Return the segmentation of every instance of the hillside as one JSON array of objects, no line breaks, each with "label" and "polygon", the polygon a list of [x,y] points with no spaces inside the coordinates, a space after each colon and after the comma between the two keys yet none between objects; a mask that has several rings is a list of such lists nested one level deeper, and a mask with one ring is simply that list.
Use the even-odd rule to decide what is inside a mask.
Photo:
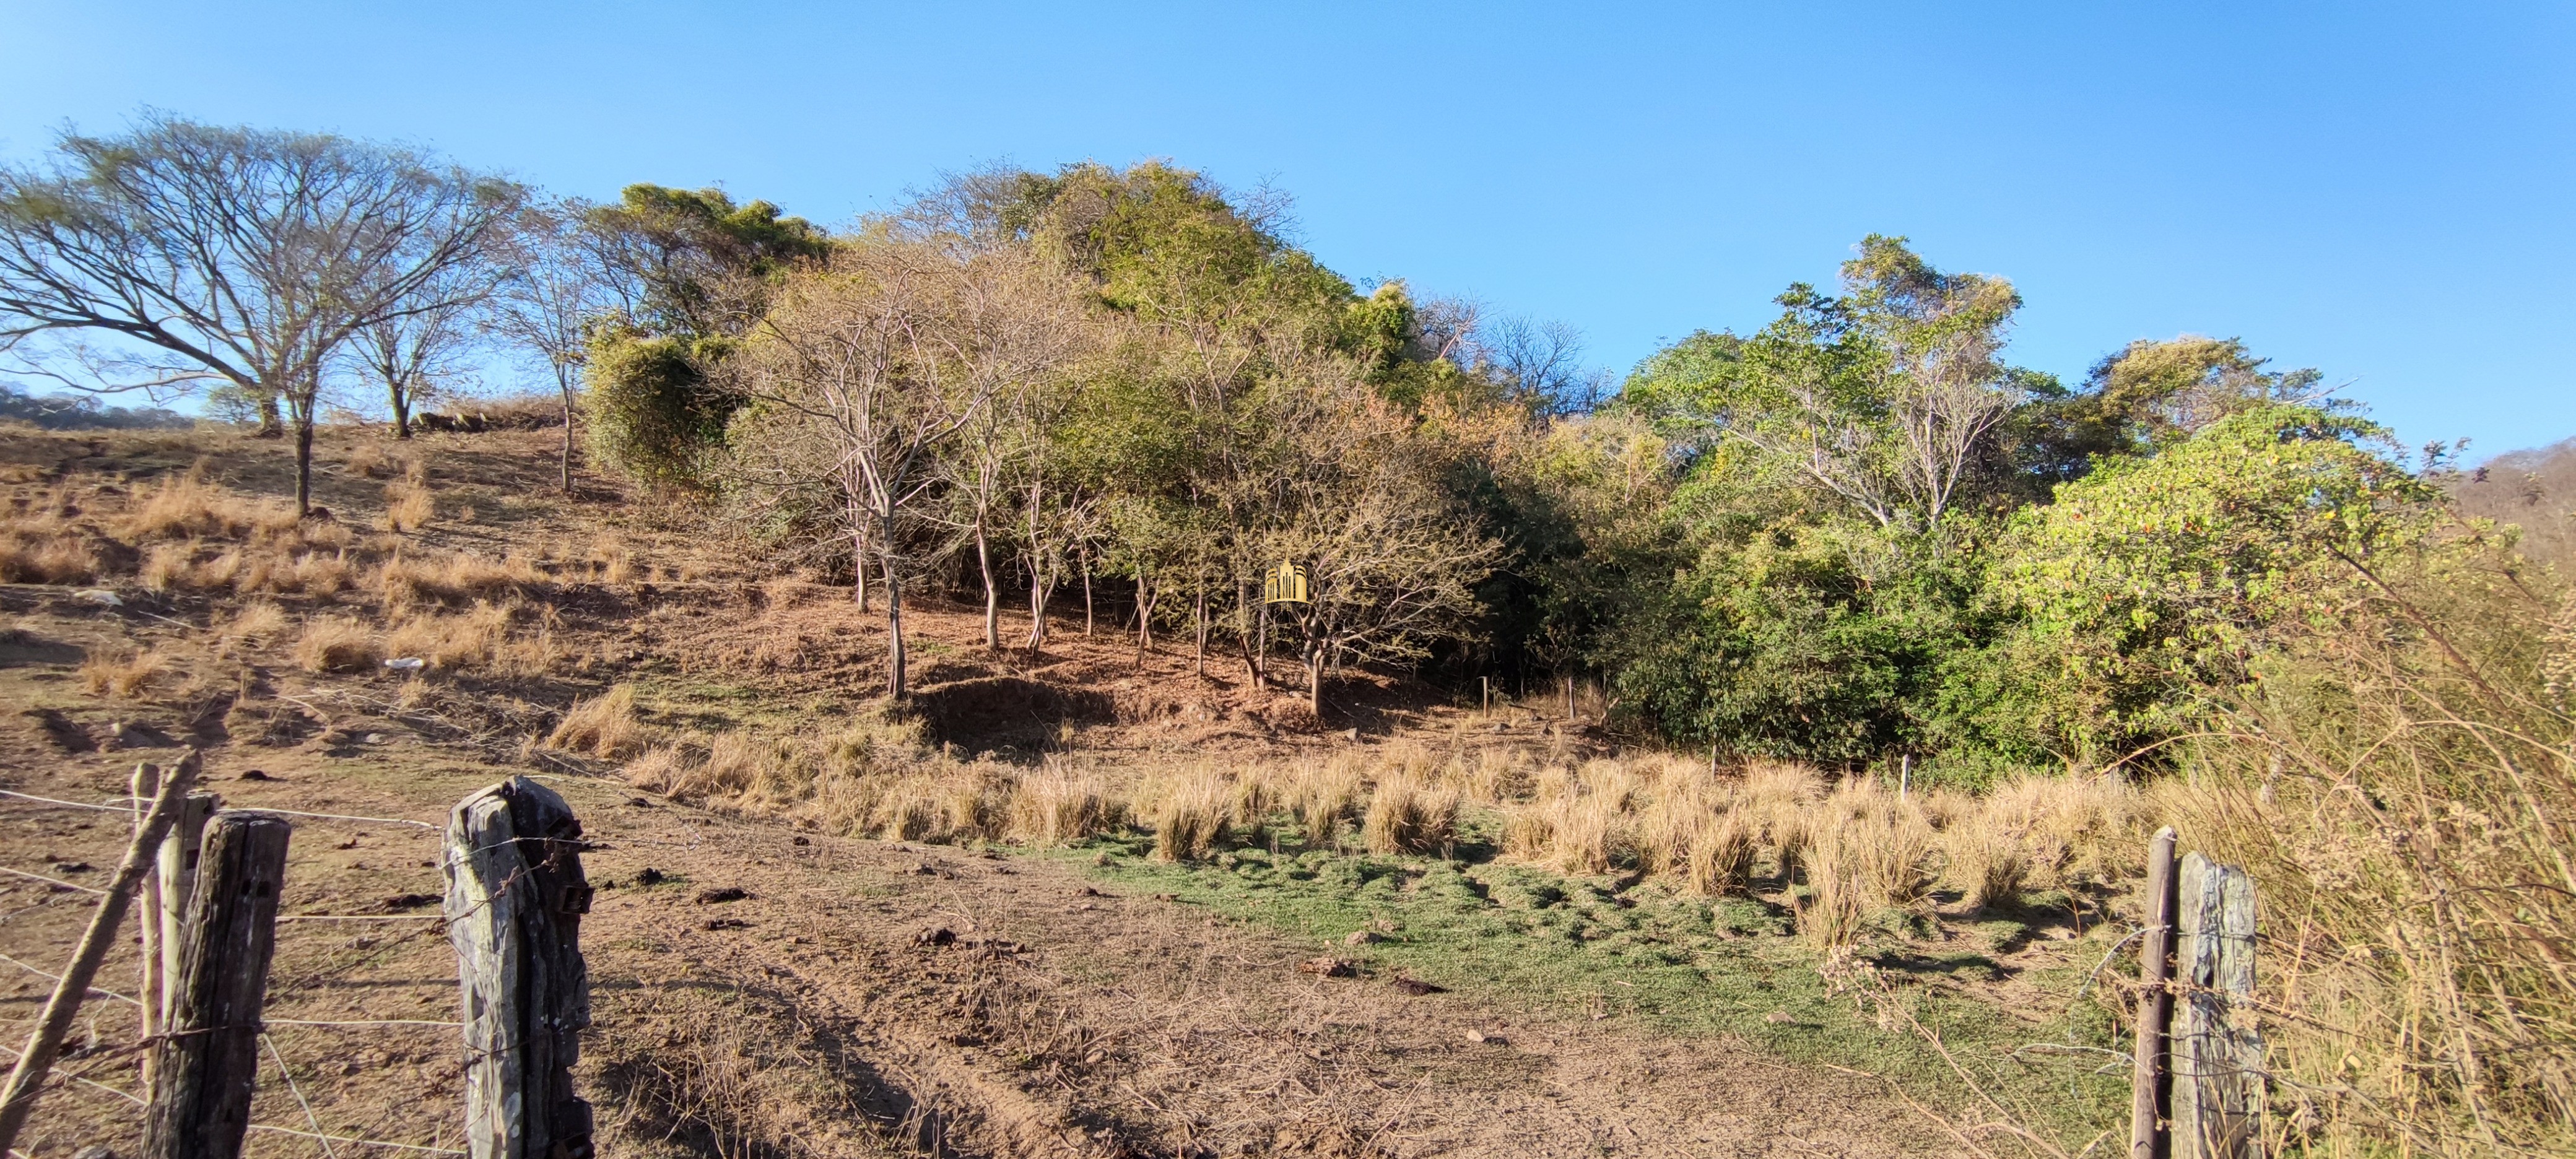
[{"label": "hillside", "polygon": [[[7,722],[0,788],[61,802],[113,801],[133,764],[201,744],[226,803],[378,820],[299,820],[285,911],[378,920],[285,924],[271,998],[275,1041],[298,1087],[263,1080],[256,1122],[438,1149],[457,1137],[452,1029],[290,1024],[453,1019],[453,960],[421,905],[441,892],[429,828],[459,796],[512,774],[548,777],[582,816],[600,897],[584,932],[597,1011],[580,1072],[610,1155],[1929,1154],[1999,1114],[1965,1080],[2071,1151],[2125,1111],[2127,1093],[2082,1056],[2115,1041],[2117,1004],[2086,974],[2119,943],[2121,870],[2148,810],[2111,788],[2015,799],[2057,844],[2004,872],[1974,858],[1989,805],[1938,796],[1928,829],[1871,781],[1837,786],[1788,765],[1709,769],[1704,758],[1621,750],[1553,702],[1480,708],[1396,675],[1342,672],[1317,723],[1294,691],[1256,688],[1241,663],[1163,641],[1145,655],[1102,614],[1086,638],[1077,599],[1038,658],[982,648],[980,609],[912,609],[915,708],[884,706],[882,617],[706,528],[689,510],[586,478],[569,498],[553,493],[547,431],[428,435],[400,445],[371,430],[322,430],[313,519],[294,520],[286,449],[217,427],[188,432],[0,432]],[[2,864],[0,950],[19,973],[0,1006],[23,1027],[88,912],[78,887],[114,863],[124,819],[16,796],[0,801]],[[50,1095],[22,1149],[49,1158],[94,1142],[132,1153],[130,1024],[112,999],[94,999],[79,1051],[63,1065],[91,1083]],[[1951,880],[1890,881],[1901,907],[1793,890],[1793,860],[1887,840],[1950,849]],[[1734,839],[1739,863],[1662,860],[1685,801],[1776,820]],[[1817,905],[1850,905],[1858,961],[1793,933]],[[309,1147],[291,1135],[254,1133],[254,1155]],[[127,946],[101,984],[123,992],[136,976]],[[384,656],[425,659],[417,676],[384,669]]]},{"label": "hillside", "polygon": [[2453,480],[2449,489],[2464,513],[2520,527],[2522,550],[2532,558],[2565,567],[2576,562],[2576,440],[2567,440],[2550,446],[2503,454]]}]

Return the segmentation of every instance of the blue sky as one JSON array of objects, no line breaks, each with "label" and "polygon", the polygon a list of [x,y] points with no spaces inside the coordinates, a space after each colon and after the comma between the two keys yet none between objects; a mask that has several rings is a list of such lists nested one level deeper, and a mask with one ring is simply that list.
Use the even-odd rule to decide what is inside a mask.
[{"label": "blue sky", "polygon": [[112,131],[146,105],[207,119],[411,141],[566,192],[607,197],[628,181],[722,185],[827,223],[886,206],[943,170],[1003,159],[1031,166],[1168,157],[1238,186],[1267,181],[1295,195],[1303,240],[1334,268],[1581,326],[1594,361],[1619,369],[1695,327],[1759,327],[1787,282],[1824,281],[1864,233],[1905,233],[1938,265],[2010,276],[2026,296],[2015,357],[2069,378],[2133,337],[2240,336],[2282,366],[2317,366],[2411,441],[2471,436],[2473,458],[2576,436],[2576,6],[2294,4],[2160,5],[1222,5],[194,4],[0,1],[0,157],[33,157],[63,124]]}]

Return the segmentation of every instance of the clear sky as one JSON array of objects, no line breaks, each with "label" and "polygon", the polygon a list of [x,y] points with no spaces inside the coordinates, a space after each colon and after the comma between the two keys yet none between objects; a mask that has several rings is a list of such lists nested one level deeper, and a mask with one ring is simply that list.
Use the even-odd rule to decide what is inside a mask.
[{"label": "clear sky", "polygon": [[2411,441],[2470,436],[2472,458],[2576,436],[2576,5],[2360,4],[1173,5],[246,3],[0,0],[0,157],[32,157],[63,124],[113,131],[146,105],[211,120],[418,142],[559,191],[605,198],[630,181],[723,186],[827,223],[886,206],[943,170],[1003,159],[1031,166],[1168,157],[1238,187],[1266,181],[1295,195],[1303,241],[1344,274],[1481,297],[1503,311],[1576,323],[1595,362],[1620,369],[1693,328],[1758,327],[1787,282],[1824,281],[1866,232],[1905,233],[1936,265],[2010,276],[2026,296],[2015,357],[2071,379],[2126,340],[2190,332],[2242,337],[2281,367],[2317,366]]}]

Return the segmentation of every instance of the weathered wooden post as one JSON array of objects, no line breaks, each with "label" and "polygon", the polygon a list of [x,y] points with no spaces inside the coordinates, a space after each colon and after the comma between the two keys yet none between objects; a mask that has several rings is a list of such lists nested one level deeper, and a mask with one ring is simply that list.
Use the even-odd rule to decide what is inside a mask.
[{"label": "weathered wooden post", "polygon": [[196,885],[180,924],[180,963],[170,981],[174,1000],[154,1052],[155,1081],[147,1113],[143,1154],[148,1159],[235,1159],[241,1152],[256,1081],[264,999],[292,827],[284,817],[256,812],[232,812],[214,816],[204,834]]},{"label": "weathered wooden post", "polygon": [[2163,1066],[2171,1008],[2170,965],[2176,892],[2174,879],[2176,831],[2164,826],[2150,841],[2144,897],[2145,909],[2140,952],[2141,972],[2134,1054],[2133,1089],[2132,1159],[2161,1159],[2168,1104]]},{"label": "weathered wooden post", "polygon": [[522,776],[470,795],[454,808],[447,834],[445,918],[458,959],[467,1065],[465,1077],[467,1147],[473,1159],[587,1159],[592,1153],[592,1111],[574,1092],[570,1071],[578,1056],[578,1032],[590,1023],[586,967],[578,946],[580,920],[592,896],[579,859],[581,826],[559,794]]},{"label": "weathered wooden post", "polygon": [[2264,1045],[2253,1024],[2250,1002],[2255,980],[2256,899],[2253,881],[2242,868],[2216,864],[2196,851],[2181,861],[2176,918],[2179,934],[2175,987],[2183,995],[2174,1015],[2169,1052],[2173,1159],[2245,1159],[2256,1154],[2264,1105]]},{"label": "weathered wooden post", "polygon": [[91,921],[4,1084],[0,1084],[0,1154],[5,1156],[42,1090],[55,1057],[105,957],[119,935],[128,904],[151,861],[152,849],[167,830],[200,763],[193,750],[162,786],[98,906]]}]

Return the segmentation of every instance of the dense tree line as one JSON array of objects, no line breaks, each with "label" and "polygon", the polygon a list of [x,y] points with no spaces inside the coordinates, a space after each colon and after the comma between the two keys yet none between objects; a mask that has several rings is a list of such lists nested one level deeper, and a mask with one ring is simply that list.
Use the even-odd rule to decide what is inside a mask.
[{"label": "dense tree line", "polygon": [[[684,496],[785,564],[823,569],[889,618],[892,693],[906,694],[902,609],[927,584],[981,600],[988,646],[1044,650],[1057,600],[1113,588],[1140,650],[1178,633],[1199,659],[1319,693],[1333,666],[1360,662],[1457,677],[1596,678],[1621,725],[1676,743],[1854,767],[1906,757],[1932,774],[1977,779],[2011,767],[2148,759],[2259,675],[2267,637],[2391,558],[2433,549],[2452,526],[2424,472],[2306,371],[2276,371],[2238,342],[2191,337],[2131,343],[2072,385],[2009,361],[2018,292],[2002,278],[1938,270],[1900,238],[1866,237],[1832,289],[1792,285],[1760,331],[1691,334],[1614,381],[1584,371],[1574,335],[1388,283],[1362,290],[1291,242],[1275,198],[1237,196],[1168,163],[956,174],[902,208],[835,232],[724,192],[635,185],[606,205],[552,197],[415,152],[324,136],[222,129],[158,117],[117,138],[66,136],[51,168],[0,170],[0,336],[23,369],[93,389],[209,387],[308,451],[318,400],[330,384],[372,384],[404,437],[421,394],[497,343],[542,366],[565,411],[562,479],[571,486],[578,429],[596,466]],[[1263,604],[1261,574],[1284,560],[1309,569],[1311,603]]]}]

